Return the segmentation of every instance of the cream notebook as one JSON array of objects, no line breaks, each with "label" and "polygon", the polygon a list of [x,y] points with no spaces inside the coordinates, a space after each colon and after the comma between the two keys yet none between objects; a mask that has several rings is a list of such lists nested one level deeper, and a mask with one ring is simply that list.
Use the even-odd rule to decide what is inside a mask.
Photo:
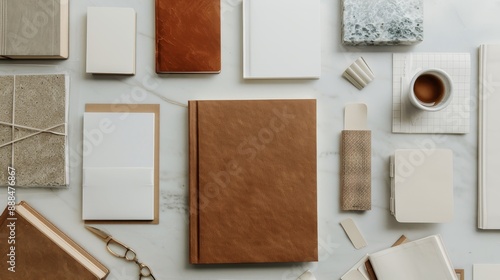
[{"label": "cream notebook", "polygon": [[440,223],[450,221],[453,217],[454,204],[453,201],[453,154],[451,150],[445,149],[408,149],[406,150],[396,150],[394,155],[390,159],[391,194],[390,203],[391,212],[399,222],[414,223]]},{"label": "cream notebook", "polygon": [[312,79],[320,77],[321,67],[321,47],[320,4],[320,0],[243,0],[243,25],[244,79]]},{"label": "cream notebook", "polygon": [[103,74],[135,74],[136,62],[136,13],[134,9],[130,8],[98,7],[89,7],[87,10],[87,46],[86,69],[86,73]]},{"label": "cream notebook", "polygon": [[369,259],[378,279],[383,280],[456,280],[456,274],[439,235],[434,235],[386,249],[370,255]]},{"label": "cream notebook", "polygon": [[498,121],[500,118],[500,85],[500,45],[482,45],[479,50],[479,90],[478,94],[479,112],[478,155],[478,225],[479,229],[500,229],[500,195],[500,158],[500,131],[498,128]]}]

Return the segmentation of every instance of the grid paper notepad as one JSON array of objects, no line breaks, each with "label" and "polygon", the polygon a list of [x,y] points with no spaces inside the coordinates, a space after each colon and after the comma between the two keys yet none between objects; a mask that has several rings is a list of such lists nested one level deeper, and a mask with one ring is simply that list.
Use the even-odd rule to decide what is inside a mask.
[{"label": "grid paper notepad", "polygon": [[[421,53],[407,54],[393,54],[393,133],[442,133],[461,134],[468,133],[470,129],[470,54],[466,53]],[[413,75],[419,71],[428,68],[440,68],[446,72],[451,76],[453,85],[453,98],[450,104],[445,109],[435,112],[424,112],[414,107],[410,102],[408,97],[409,91],[409,86]]]}]

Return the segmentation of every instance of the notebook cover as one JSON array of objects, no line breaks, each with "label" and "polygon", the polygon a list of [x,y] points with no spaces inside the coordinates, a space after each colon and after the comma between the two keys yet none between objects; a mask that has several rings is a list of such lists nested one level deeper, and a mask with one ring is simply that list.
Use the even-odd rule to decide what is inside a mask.
[{"label": "notebook cover", "polygon": [[[0,279],[5,280],[15,280],[22,279],[26,280],[51,279],[103,279],[107,276],[101,278],[95,275],[79,262],[66,252],[20,214],[16,214],[11,217],[7,207],[0,217],[0,237],[2,241],[0,244],[1,251],[6,253],[1,255],[0,260],[2,264],[2,268],[0,271]],[[82,254],[92,263],[98,267],[106,276],[109,272],[108,269],[101,264],[87,252],[68,237],[26,203],[22,201],[20,205],[39,219],[73,247]],[[15,246],[15,272],[7,271],[10,250],[10,246]],[[5,242],[10,234],[10,229],[8,226],[11,222],[15,222],[15,244],[9,244]],[[13,217],[18,220],[8,220]]]},{"label": "notebook cover", "polygon": [[4,56],[13,59],[64,59],[68,58],[69,46],[69,22],[69,0],[0,0],[0,56]]},{"label": "notebook cover", "polygon": [[316,100],[240,100],[236,101],[189,101],[189,146],[190,262],[194,264],[299,262],[318,261],[316,170]]},{"label": "notebook cover", "polygon": [[321,5],[319,0],[243,0],[243,78],[248,79],[316,79],[321,76]]},{"label": "notebook cover", "polygon": [[155,113],[155,147],[154,170],[154,220],[85,220],[85,224],[114,224],[118,223],[123,224],[131,223],[136,224],[159,224],[159,153],[160,145],[159,141],[160,135],[160,106],[157,104],[86,104],[85,108],[85,112],[121,112],[125,113],[130,112],[146,112]]},{"label": "notebook cover", "polygon": [[118,74],[131,75],[135,74],[136,66],[136,13],[134,9],[130,8],[102,7],[87,7],[87,43],[86,72],[96,74]]},{"label": "notebook cover", "polygon": [[479,105],[478,138],[478,228],[483,229],[500,229],[500,205],[498,202],[500,198],[500,187],[498,183],[500,180],[500,147],[498,144],[500,140],[500,131],[498,128],[498,121],[500,118],[500,112],[498,109],[500,106],[500,85],[498,75],[500,68],[500,45],[482,45],[479,50],[479,84],[478,101]]},{"label": "notebook cover", "polygon": [[156,73],[220,73],[221,67],[220,0],[201,0],[195,1],[173,0],[156,0],[155,8],[156,18],[155,22],[156,26]]}]

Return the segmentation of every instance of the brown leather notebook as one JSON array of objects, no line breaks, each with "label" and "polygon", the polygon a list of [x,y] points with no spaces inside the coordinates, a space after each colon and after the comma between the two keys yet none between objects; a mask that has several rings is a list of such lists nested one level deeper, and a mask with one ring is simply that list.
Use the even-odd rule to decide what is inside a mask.
[{"label": "brown leather notebook", "polygon": [[221,69],[220,0],[200,0],[196,1],[174,0],[156,0],[155,4],[156,22],[156,73],[219,73]]},{"label": "brown leather notebook", "polygon": [[242,263],[305,262],[318,261],[316,169],[316,100],[241,100],[237,101],[189,101],[189,132],[190,264]]},{"label": "brown leather notebook", "polygon": [[15,212],[6,208],[0,217],[0,249],[2,253],[0,257],[1,264],[0,279],[4,280],[59,279],[80,279],[84,280],[97,279],[105,279],[109,272],[103,265],[26,203],[22,201],[17,206]]}]

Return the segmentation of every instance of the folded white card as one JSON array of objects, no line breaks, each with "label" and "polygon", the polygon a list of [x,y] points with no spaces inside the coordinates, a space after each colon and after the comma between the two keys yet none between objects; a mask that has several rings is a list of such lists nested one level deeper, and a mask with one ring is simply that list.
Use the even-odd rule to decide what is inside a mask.
[{"label": "folded white card", "polygon": [[498,280],[500,277],[500,264],[474,264],[473,267],[473,279],[476,280]]},{"label": "folded white card", "polygon": [[244,79],[268,79],[319,78],[321,70],[321,47],[320,4],[320,0],[243,0],[243,33]]},{"label": "folded white card", "polygon": [[500,131],[498,128],[498,121],[500,117],[500,81],[498,74],[500,71],[500,45],[481,45],[479,53],[479,90],[478,94],[479,102],[479,121],[478,154],[478,227],[482,229],[500,229],[500,195],[500,155]]},{"label": "folded white card", "polygon": [[86,72],[97,74],[135,74],[136,56],[136,13],[134,9],[130,8],[94,7],[87,8],[87,49]]},{"label": "folded white card", "polygon": [[383,280],[453,280],[457,280],[455,272],[439,235],[434,235],[428,237],[406,243],[380,251],[369,256],[369,259],[378,279]]},{"label": "folded white card", "polygon": [[154,220],[154,168],[155,146],[155,113],[101,113],[85,112],[84,117],[83,168],[83,220]]},{"label": "folded white card", "polygon": [[451,150],[445,149],[408,149],[406,150],[396,150],[390,161],[391,192],[390,205],[391,212],[399,222],[414,223],[440,223],[452,220],[454,207],[453,200],[453,154]]}]

